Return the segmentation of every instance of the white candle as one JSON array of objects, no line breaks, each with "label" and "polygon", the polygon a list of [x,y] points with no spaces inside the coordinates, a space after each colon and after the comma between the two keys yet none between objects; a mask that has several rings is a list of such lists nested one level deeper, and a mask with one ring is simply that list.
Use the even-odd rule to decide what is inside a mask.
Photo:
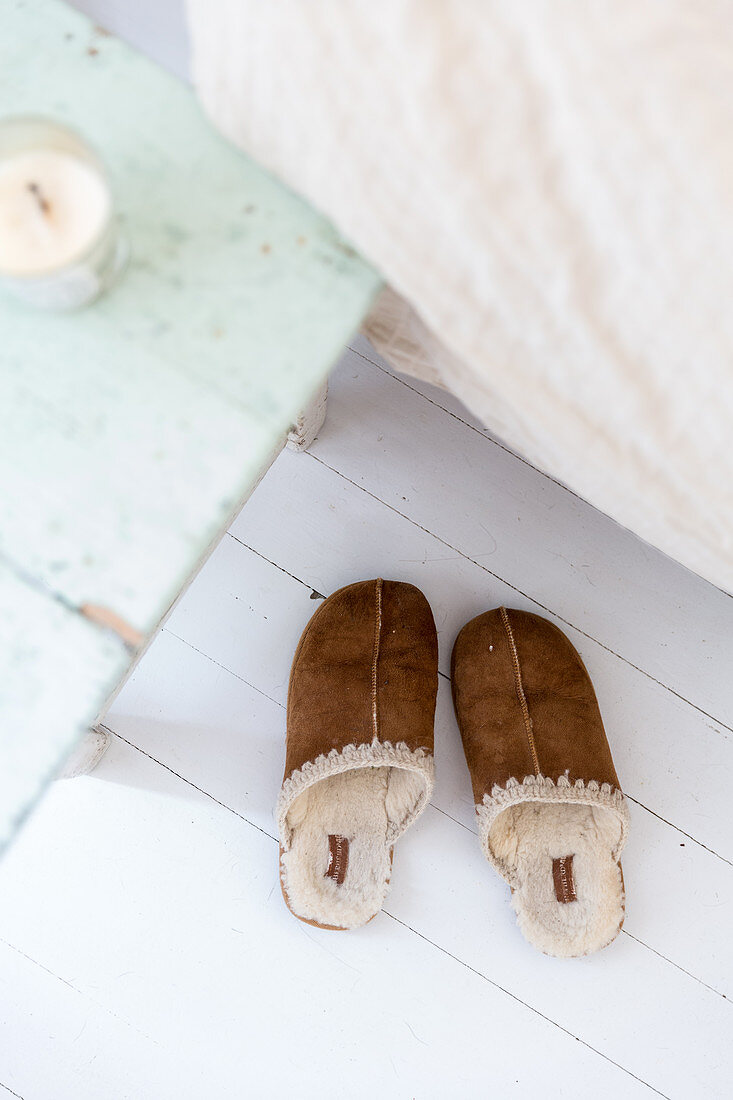
[{"label": "white candle", "polygon": [[110,191],[103,168],[93,153],[74,132],[49,120],[34,118],[0,119],[0,283],[36,306],[54,309],[75,308],[96,298],[121,268],[126,253],[114,223]]},{"label": "white candle", "polygon": [[40,149],[24,152],[0,162],[0,270],[7,274],[24,276],[47,274],[82,257],[103,233],[110,215],[111,203],[108,190],[97,172],[88,164],[64,152]]}]

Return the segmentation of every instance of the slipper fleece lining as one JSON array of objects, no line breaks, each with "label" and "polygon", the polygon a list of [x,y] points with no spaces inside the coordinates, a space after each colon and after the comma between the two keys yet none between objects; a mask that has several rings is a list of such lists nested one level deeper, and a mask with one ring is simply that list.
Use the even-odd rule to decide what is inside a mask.
[{"label": "slipper fleece lining", "polygon": [[[421,776],[405,769],[382,766],[357,768],[328,777],[312,785],[296,798],[288,812],[288,825],[292,831],[290,846],[281,856],[281,878],[290,908],[297,916],[317,923],[346,929],[363,925],[381,909],[388,889],[391,867],[391,849],[404,821],[424,793],[425,785]],[[327,873],[334,842],[328,837],[344,838],[349,842],[345,875],[332,876]]]},{"label": "slipper fleece lining", "polygon": [[[493,855],[500,863],[513,890],[512,900],[520,928],[527,940],[540,950],[553,956],[570,957],[586,955],[607,945],[619,932],[624,916],[624,890],[620,867],[613,855],[619,843],[621,831],[617,815],[601,806],[564,803],[523,802],[508,808],[497,817],[490,830],[489,843]],[[563,893],[556,881],[558,864],[562,860],[571,878],[563,901],[557,897]]]}]

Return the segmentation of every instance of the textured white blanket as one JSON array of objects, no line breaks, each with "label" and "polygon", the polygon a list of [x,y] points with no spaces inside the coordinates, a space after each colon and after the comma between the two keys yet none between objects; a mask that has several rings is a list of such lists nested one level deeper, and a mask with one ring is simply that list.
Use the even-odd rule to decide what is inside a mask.
[{"label": "textured white blanket", "polygon": [[381,0],[188,0],[197,87],[209,114],[222,131],[321,208],[382,272],[392,289],[368,329],[396,366],[438,377],[510,445],[629,528],[728,591],[733,588],[733,147],[733,4],[714,0]]}]

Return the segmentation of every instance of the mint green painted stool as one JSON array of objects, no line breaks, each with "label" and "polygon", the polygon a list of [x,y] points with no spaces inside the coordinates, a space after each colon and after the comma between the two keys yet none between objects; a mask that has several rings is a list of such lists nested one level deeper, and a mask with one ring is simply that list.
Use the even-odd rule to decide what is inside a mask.
[{"label": "mint green painted stool", "polygon": [[325,416],[325,376],[369,307],[380,279],[339,237],[326,221],[224,141],[206,124],[190,90],[111,37],[100,36],[86,19],[54,0],[5,0],[0,41],[0,104],[3,114],[42,114],[70,124],[94,146],[109,170],[131,252],[127,270],[106,296],[75,314],[42,314],[3,295],[0,306],[0,845],[6,844],[45,786],[66,765],[67,775],[90,769],[104,746],[103,735],[88,732],[157,629],[163,618],[287,439],[297,446],[307,446]]}]

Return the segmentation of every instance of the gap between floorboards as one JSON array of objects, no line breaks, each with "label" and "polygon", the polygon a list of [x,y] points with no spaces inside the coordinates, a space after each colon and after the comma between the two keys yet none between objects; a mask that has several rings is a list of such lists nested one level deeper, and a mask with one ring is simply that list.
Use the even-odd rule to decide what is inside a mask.
[{"label": "gap between floorboards", "polygon": [[[317,462],[345,481],[400,517],[466,561],[479,568],[484,572],[534,604],[601,648],[674,696],[724,729],[733,733],[733,727],[696,704],[597,638],[565,618],[553,609],[542,603],[530,594],[468,555],[441,537],[423,526],[392,505],[382,500],[363,486],[354,481],[316,455],[306,451],[307,458]],[[246,546],[239,538],[235,540]]]},{"label": "gap between floorboards", "polygon": [[[100,728],[106,730],[109,734],[146,758],[156,765],[162,768],[182,782],[207,798],[226,811],[232,814],[244,823],[252,827],[275,843],[279,844],[279,840],[274,834],[269,832],[226,803],[217,798],[171,767],[167,764],[115,731],[111,726],[104,724],[100,724]],[[692,980],[727,1002],[728,996],[693,973],[680,965],[639,938],[628,932],[623,927],[620,934],[627,935],[637,943]],[[429,805],[443,815],[458,825],[477,836],[477,833],[458,821],[431,801]],[[482,974],[481,976],[509,995],[514,997],[514,993],[513,995],[486,976]],[[394,914],[390,913],[388,909],[384,908],[383,910],[388,916],[402,924]],[[409,929],[424,939],[428,939],[415,929]],[[470,969],[474,969],[462,960],[458,959],[458,961]],[[451,953],[436,944],[432,944],[440,950],[445,950],[445,954]],[[281,707],[283,704],[277,703]],[[515,1000],[520,1000],[516,996]],[[538,1015],[543,1015],[540,1011]],[[701,844],[700,847],[705,847]],[[527,1007],[532,1007],[528,1004]],[[717,853],[710,853],[714,855]],[[405,925],[406,928],[410,926]],[[433,942],[428,940],[426,942]],[[276,700],[271,701],[276,702]]]}]

